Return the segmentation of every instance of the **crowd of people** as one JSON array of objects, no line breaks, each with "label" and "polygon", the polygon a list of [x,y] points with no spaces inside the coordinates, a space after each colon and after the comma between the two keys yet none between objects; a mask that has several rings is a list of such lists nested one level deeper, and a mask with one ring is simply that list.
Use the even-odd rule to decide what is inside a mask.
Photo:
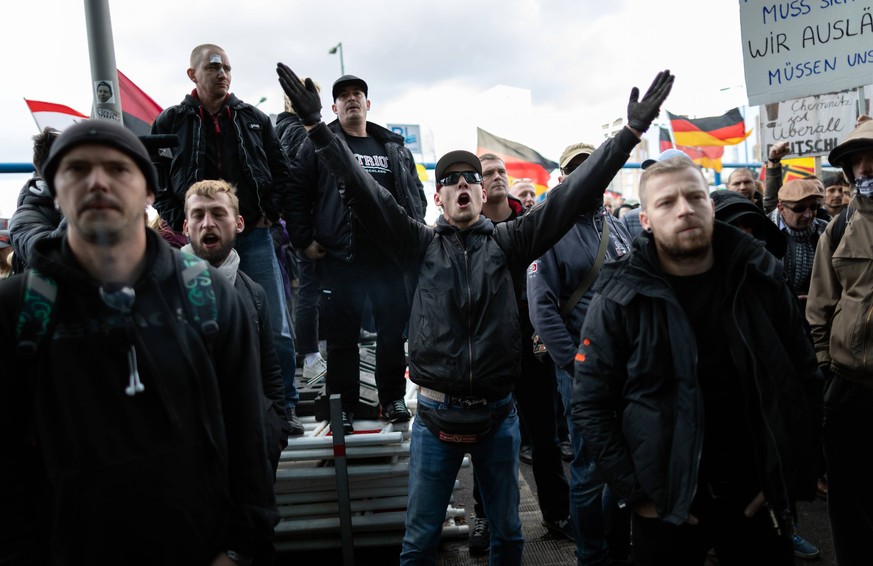
[{"label": "crowd of people", "polygon": [[[873,344],[869,337],[871,240],[873,233],[873,121],[865,119],[827,157],[838,173],[783,182],[781,166],[788,144],[770,147],[764,184],[751,169],[735,169],[717,192],[689,157],[675,148],[643,163],[638,204],[616,202],[603,194],[659,113],[675,82],[668,69],[658,74],[644,93],[631,89],[625,127],[598,147],[573,139],[561,156],[558,183],[539,203],[531,179],[510,179],[502,157],[454,149],[435,163],[436,193],[427,196],[403,138],[366,119],[371,104],[367,81],[344,74],[330,88],[335,121],[324,123],[319,85],[279,62],[276,72],[287,103],[276,128],[264,112],[232,95],[230,56],[215,44],[194,47],[187,72],[193,91],[156,118],[152,132],[173,141],[157,153],[115,121],[89,119],[60,132],[47,129],[33,138],[35,175],[23,188],[8,230],[0,231],[0,360],[0,438],[5,449],[0,465],[0,562],[7,564],[273,564],[273,530],[279,519],[273,485],[282,449],[305,430],[297,413],[296,371],[342,399],[342,429],[353,435],[360,401],[359,343],[374,329],[379,417],[411,430],[408,503],[400,563],[433,565],[456,475],[466,454],[473,462],[475,509],[470,552],[489,553],[491,564],[521,564],[524,553],[518,475],[524,429],[544,527],[575,542],[577,564],[703,564],[713,552],[721,564],[793,564],[794,557],[815,558],[819,551],[800,535],[796,503],[825,494],[838,564],[863,564],[873,511],[864,440],[873,428]],[[405,403],[406,370],[418,393],[415,419]],[[569,479],[565,473],[558,425],[570,432]],[[424,220],[428,205],[441,209],[434,225]]]}]

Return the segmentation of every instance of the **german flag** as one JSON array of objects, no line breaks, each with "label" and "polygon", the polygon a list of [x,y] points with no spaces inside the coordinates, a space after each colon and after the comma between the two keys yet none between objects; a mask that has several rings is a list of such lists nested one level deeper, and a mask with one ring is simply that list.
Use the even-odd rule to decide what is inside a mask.
[{"label": "german flag", "polygon": [[548,190],[548,183],[552,172],[559,167],[558,163],[547,159],[534,150],[522,144],[496,136],[480,128],[477,128],[477,155],[482,155],[486,153],[493,153],[502,159],[506,166],[510,182],[517,178],[528,178],[532,180],[536,188],[537,197]]},{"label": "german flag", "polygon": [[734,108],[721,116],[692,119],[667,112],[673,132],[675,143],[680,146],[698,147],[735,145],[740,143],[751,135],[751,130],[745,131],[744,119],[738,108]]},{"label": "german flag", "polygon": [[659,130],[659,149],[661,152],[674,147],[686,153],[694,162],[702,167],[710,169],[720,173],[722,170],[722,158],[724,151],[723,146],[696,147],[682,146],[675,145],[672,140],[668,129],[661,127]]},{"label": "german flag", "polygon": [[151,134],[151,126],[155,119],[162,110],[160,106],[129,79],[118,69],[117,71],[123,118],[123,122],[126,127],[138,136],[145,136]]}]

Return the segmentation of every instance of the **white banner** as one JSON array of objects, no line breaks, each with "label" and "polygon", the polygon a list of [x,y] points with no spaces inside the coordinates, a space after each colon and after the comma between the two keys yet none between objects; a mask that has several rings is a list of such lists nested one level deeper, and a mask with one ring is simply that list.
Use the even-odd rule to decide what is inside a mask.
[{"label": "white banner", "polygon": [[746,87],[750,105],[759,105],[843,90],[873,82],[873,0],[785,0],[781,1],[739,0]]},{"label": "white banner", "polygon": [[815,96],[768,104],[761,108],[759,113],[762,153],[765,159],[769,154],[769,148],[777,142],[788,141],[791,149],[789,157],[825,156],[854,129],[857,115],[858,90],[849,90],[841,92]]}]

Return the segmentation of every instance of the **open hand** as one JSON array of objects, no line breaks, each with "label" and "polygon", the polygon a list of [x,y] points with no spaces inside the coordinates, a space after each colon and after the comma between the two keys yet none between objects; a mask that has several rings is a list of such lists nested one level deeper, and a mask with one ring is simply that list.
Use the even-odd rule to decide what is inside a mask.
[{"label": "open hand", "polygon": [[308,78],[303,81],[288,67],[281,62],[276,65],[279,82],[283,90],[288,97],[294,110],[300,118],[304,126],[313,126],[321,122],[321,111],[322,107],[319,93],[312,79]]},{"label": "open hand", "polygon": [[662,104],[670,92],[675,78],[667,69],[658,73],[658,74],[641,100],[639,100],[639,89],[634,87],[631,92],[628,107],[628,126],[639,132],[645,132],[653,121],[658,115]]}]

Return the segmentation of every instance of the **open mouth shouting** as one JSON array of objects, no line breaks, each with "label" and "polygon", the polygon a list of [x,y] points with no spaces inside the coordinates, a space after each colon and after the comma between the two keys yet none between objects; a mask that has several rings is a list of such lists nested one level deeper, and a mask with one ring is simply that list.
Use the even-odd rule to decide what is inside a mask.
[{"label": "open mouth shouting", "polygon": [[463,192],[458,194],[457,199],[457,203],[459,207],[463,208],[467,207],[470,203],[470,197],[469,193]]},{"label": "open mouth shouting", "polygon": [[220,237],[214,233],[208,233],[203,236],[201,240],[202,244],[206,247],[213,247],[219,245],[221,241]]}]

